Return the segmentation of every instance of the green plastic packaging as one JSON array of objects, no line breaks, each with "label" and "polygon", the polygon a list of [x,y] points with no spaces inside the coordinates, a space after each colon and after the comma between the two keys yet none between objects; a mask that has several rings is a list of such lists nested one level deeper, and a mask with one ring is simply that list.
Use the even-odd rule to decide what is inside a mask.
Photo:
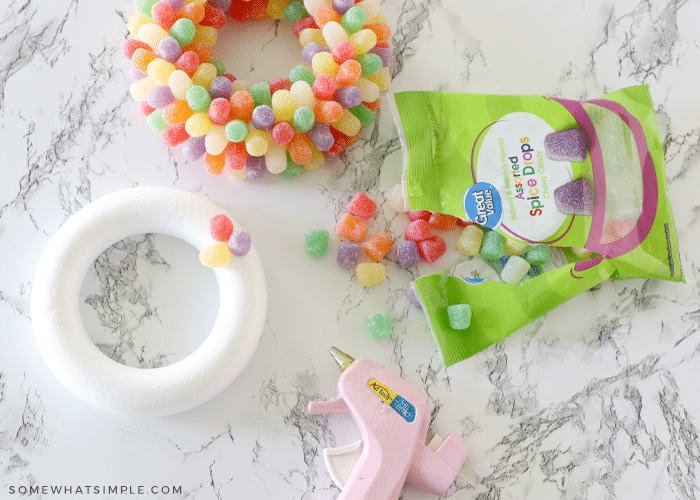
[{"label": "green plastic packaging", "polygon": [[[666,194],[664,154],[648,87],[635,85],[586,102],[533,95],[485,95],[421,91],[394,93],[396,120],[404,152],[403,194],[410,210],[430,210],[460,217],[532,248],[544,244],[556,251],[556,265],[535,266],[520,283],[510,284],[491,279],[459,275],[450,270],[417,279],[412,283],[420,298],[447,367],[499,341],[559,305],[607,279],[653,278],[684,282],[670,203]],[[456,304],[469,304],[472,309],[471,325],[465,330],[451,329],[446,307]],[[488,262],[499,274],[508,259],[507,254],[501,260]],[[585,249],[590,253],[581,257],[571,249]],[[585,158],[571,154],[582,147]]]}]

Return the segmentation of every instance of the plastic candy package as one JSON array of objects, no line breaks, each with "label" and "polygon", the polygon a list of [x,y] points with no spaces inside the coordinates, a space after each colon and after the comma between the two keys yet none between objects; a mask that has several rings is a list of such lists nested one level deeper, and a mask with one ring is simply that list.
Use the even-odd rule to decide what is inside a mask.
[{"label": "plastic candy package", "polygon": [[[653,278],[684,282],[670,203],[666,195],[664,154],[648,87],[635,85],[586,102],[533,95],[485,95],[420,91],[395,93],[393,108],[404,152],[403,188],[406,211],[431,210],[475,222],[485,232],[481,243],[471,233],[459,244],[467,255],[479,255],[500,273],[506,268],[507,280],[472,280],[447,271],[417,279],[413,283],[447,366],[466,358],[500,340],[564,302],[607,279]],[[469,328],[460,332],[450,326],[447,309],[450,305],[468,303],[473,312]],[[557,259],[549,263],[549,248],[556,249]],[[519,254],[520,259],[508,264],[509,256]]]}]

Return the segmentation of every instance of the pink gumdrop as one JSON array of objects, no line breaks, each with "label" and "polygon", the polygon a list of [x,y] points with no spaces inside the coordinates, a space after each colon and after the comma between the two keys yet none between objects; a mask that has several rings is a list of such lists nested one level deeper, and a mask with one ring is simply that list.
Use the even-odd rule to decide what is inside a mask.
[{"label": "pink gumdrop", "polygon": [[234,228],[233,223],[229,217],[224,214],[217,214],[210,219],[209,226],[210,235],[217,241],[222,242],[227,242],[233,233]]},{"label": "pink gumdrop", "polygon": [[352,214],[359,218],[366,220],[370,219],[374,214],[377,208],[376,203],[365,194],[359,191],[347,205],[347,210]]},{"label": "pink gumdrop", "polygon": [[404,235],[405,239],[418,242],[422,241],[426,239],[430,236],[430,227],[427,221],[420,219],[410,222],[405,228]]},{"label": "pink gumdrop", "polygon": [[170,4],[164,1],[159,1],[152,6],[151,13],[154,22],[167,31],[170,29],[177,19],[177,16],[175,11]]},{"label": "pink gumdrop", "polygon": [[410,221],[414,221],[420,219],[422,219],[428,222],[433,212],[425,210],[420,210],[418,211],[411,211],[407,212],[407,215]]},{"label": "pink gumdrop", "polygon": [[292,125],[289,122],[283,121],[275,124],[272,130],[272,137],[274,142],[279,145],[285,145],[289,143],[293,138],[295,134],[295,131]]},{"label": "pink gumdrop", "polygon": [[331,52],[334,60],[337,64],[341,64],[347,60],[355,58],[355,48],[352,42],[346,40],[339,43],[335,45]]},{"label": "pink gumdrop", "polygon": [[189,135],[185,129],[185,123],[182,123],[174,125],[168,127],[162,132],[161,136],[163,141],[166,146],[171,148],[183,143],[189,139]]},{"label": "pink gumdrop", "polygon": [[208,115],[212,123],[216,125],[225,125],[229,121],[231,110],[231,105],[228,99],[222,98],[217,98],[212,100],[208,111]]},{"label": "pink gumdrop", "polygon": [[312,87],[313,94],[317,99],[326,100],[330,100],[334,99],[337,86],[335,79],[329,75],[325,74],[321,74],[316,79]]},{"label": "pink gumdrop", "polygon": [[176,68],[181,70],[188,74],[191,77],[199,66],[199,57],[196,52],[192,51],[186,51],[181,55],[175,63]]}]

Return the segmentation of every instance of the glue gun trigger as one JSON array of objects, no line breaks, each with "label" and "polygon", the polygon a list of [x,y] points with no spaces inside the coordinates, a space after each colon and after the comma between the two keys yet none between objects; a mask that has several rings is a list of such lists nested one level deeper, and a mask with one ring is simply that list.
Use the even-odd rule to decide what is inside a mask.
[{"label": "glue gun trigger", "polygon": [[336,399],[325,401],[313,401],[309,403],[308,408],[308,413],[311,415],[318,415],[322,414],[331,413],[347,412],[348,408],[343,399],[341,398],[336,398]]},{"label": "glue gun trigger", "polygon": [[[465,464],[463,464],[461,469],[456,473],[461,477],[468,482],[471,486],[475,488],[481,483],[482,479],[475,471]],[[432,431],[427,431],[425,442],[426,446],[432,451],[435,452],[445,440],[442,437],[431,432]]]}]

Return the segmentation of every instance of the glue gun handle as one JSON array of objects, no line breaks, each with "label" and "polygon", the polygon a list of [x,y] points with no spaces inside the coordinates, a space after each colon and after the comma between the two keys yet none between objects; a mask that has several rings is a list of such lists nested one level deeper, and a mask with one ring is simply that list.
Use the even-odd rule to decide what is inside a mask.
[{"label": "glue gun handle", "polygon": [[308,407],[308,411],[310,415],[316,415],[330,413],[334,413],[345,412],[349,410],[342,398],[337,398],[332,400],[326,401],[322,401],[310,402]]}]

